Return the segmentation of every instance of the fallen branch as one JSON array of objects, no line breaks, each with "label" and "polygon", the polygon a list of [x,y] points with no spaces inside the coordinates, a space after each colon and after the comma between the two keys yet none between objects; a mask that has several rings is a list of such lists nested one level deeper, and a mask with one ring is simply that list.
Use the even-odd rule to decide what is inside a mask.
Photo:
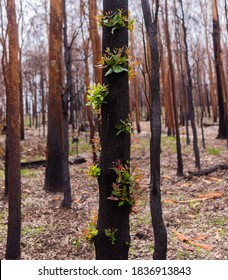
[{"label": "fallen branch", "polygon": [[[25,169],[36,168],[43,166],[44,168],[46,165],[46,160],[39,160],[37,161],[21,162],[21,169]],[[86,162],[86,159],[82,157],[75,157],[77,158],[69,159],[69,164],[81,164]]]},{"label": "fallen branch", "polygon": [[202,194],[204,195],[199,194],[197,198],[195,198],[188,200],[183,201],[179,200],[171,199],[166,199],[163,201],[164,203],[173,204],[182,204],[191,203],[200,202],[211,199],[215,199],[223,197],[227,197],[228,196],[224,193],[209,193],[207,194]]},{"label": "fallen branch", "polygon": [[190,176],[202,176],[207,175],[218,170],[227,170],[228,168],[228,164],[220,164],[218,165],[217,165],[208,169],[197,171],[199,172],[192,172],[190,171],[188,172]]}]

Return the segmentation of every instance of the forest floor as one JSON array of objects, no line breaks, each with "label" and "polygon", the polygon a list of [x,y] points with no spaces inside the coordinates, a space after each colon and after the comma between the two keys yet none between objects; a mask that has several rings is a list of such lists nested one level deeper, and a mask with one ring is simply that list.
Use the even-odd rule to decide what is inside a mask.
[{"label": "forest floor", "polygon": [[[199,177],[195,176],[190,177],[188,171],[196,171],[194,164],[194,155],[191,145],[187,147],[184,133],[185,129],[181,127],[184,170],[184,177],[176,176],[177,163],[175,141],[175,137],[167,137],[164,129],[162,137],[161,170],[161,188],[164,219],[168,234],[168,249],[167,258],[172,260],[181,259],[195,259],[199,260],[220,259],[228,259],[228,221],[227,217],[228,211],[228,170],[219,170],[208,175]],[[88,133],[83,132],[80,137],[79,148],[79,155],[85,157],[88,162],[77,165],[70,165],[71,180],[73,201],[71,209],[61,207],[63,197],[61,193],[53,194],[43,191],[45,167],[41,167],[34,169],[22,169],[22,236],[21,240],[22,252],[22,259],[94,259],[95,255],[93,245],[88,244],[84,237],[84,233],[90,221],[96,216],[98,208],[98,186],[96,180],[88,177],[88,168],[91,163],[91,154],[88,142]],[[138,204],[138,212],[131,215],[130,221],[131,231],[131,246],[129,252],[129,259],[152,259],[153,249],[153,233],[151,223],[148,192],[143,197]],[[202,169],[206,169],[216,165],[228,163],[228,151],[226,147],[226,140],[215,140],[218,129],[217,125],[204,128],[206,143],[206,149],[202,149],[202,140],[199,141]],[[132,134],[132,165],[136,165],[143,175],[141,185],[148,190],[150,161],[149,156],[149,144],[150,138],[149,123],[141,122],[142,134]],[[39,136],[38,130],[27,129],[26,134],[26,140],[21,143],[22,155],[22,161],[44,159],[46,140]],[[7,229],[7,199],[3,197],[4,191],[4,161],[0,160],[0,259],[4,258],[5,253]],[[74,147],[71,143],[71,156],[75,156]],[[4,136],[0,136],[0,142],[4,144]],[[198,138],[201,135],[199,128]]]}]

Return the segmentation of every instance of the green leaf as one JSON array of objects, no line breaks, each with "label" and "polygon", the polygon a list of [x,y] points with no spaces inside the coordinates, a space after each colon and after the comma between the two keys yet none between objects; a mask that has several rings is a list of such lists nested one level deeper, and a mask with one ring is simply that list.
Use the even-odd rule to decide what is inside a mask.
[{"label": "green leaf", "polygon": [[128,70],[124,68],[119,65],[115,65],[112,67],[114,72],[116,73],[120,73],[127,70],[128,72]]},{"label": "green leaf", "polygon": [[109,75],[113,73],[113,68],[111,68],[106,72],[105,76]]},{"label": "green leaf", "polygon": [[124,201],[120,201],[118,204],[118,206],[120,206],[124,205]]}]

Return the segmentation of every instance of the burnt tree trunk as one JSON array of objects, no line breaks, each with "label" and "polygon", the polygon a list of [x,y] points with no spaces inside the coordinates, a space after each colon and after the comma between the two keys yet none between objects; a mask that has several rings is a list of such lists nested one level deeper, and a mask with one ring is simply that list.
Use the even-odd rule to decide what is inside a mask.
[{"label": "burnt tree trunk", "polygon": [[176,90],[175,81],[174,68],[172,59],[171,44],[169,29],[168,16],[168,7],[167,0],[165,2],[165,15],[166,13],[165,31],[168,54],[168,59],[171,78],[172,100],[173,102],[174,122],[175,124],[176,140],[177,158],[178,165],[177,170],[177,175],[182,177],[183,173],[183,165],[181,147],[180,134],[179,130],[178,115],[176,97]]},{"label": "burnt tree trunk", "polygon": [[[124,72],[117,74],[114,73],[108,76],[104,76],[105,70],[103,73],[103,83],[109,86],[109,94],[106,98],[107,104],[102,105],[101,144],[101,156],[100,161],[101,175],[99,178],[99,209],[97,227],[99,233],[95,240],[96,255],[96,259],[109,260],[107,259],[119,260],[128,259],[128,254],[130,241],[129,226],[129,216],[131,208],[127,203],[122,206],[118,206],[118,201],[106,199],[111,196],[112,189],[112,185],[116,180],[116,174],[112,168],[119,159],[124,166],[130,159],[130,135],[127,133],[122,133],[117,136],[117,130],[115,126],[122,120],[127,120],[129,113],[128,76],[128,72]],[[128,28],[123,28],[115,31],[115,35],[111,34],[111,29],[103,26],[103,54],[108,46],[111,51],[115,48],[121,48],[128,45]],[[103,0],[103,13],[110,11],[116,12],[118,9],[122,9],[127,16],[128,11],[128,0],[117,0],[115,1]],[[115,244],[112,244],[105,234],[105,229],[117,230]]]},{"label": "burnt tree trunk", "polygon": [[151,176],[150,180],[150,199],[152,222],[154,233],[155,244],[153,258],[157,260],[166,259],[167,247],[167,232],[163,221],[161,200],[160,181],[160,162],[161,140],[161,116],[160,93],[160,82],[159,67],[160,63],[159,58],[158,42],[157,33],[157,21],[158,5],[156,11],[154,20],[152,20],[152,16],[150,10],[150,6],[148,0],[141,0],[145,23],[150,45],[150,52],[152,59],[152,72],[150,80],[151,94],[151,114],[150,118],[151,128],[151,144],[150,148],[151,168],[150,172]]},{"label": "burnt tree trunk", "polygon": [[72,88],[71,67],[70,54],[70,49],[68,45],[67,34],[67,21],[66,8],[66,4],[65,0],[62,0],[63,13],[64,31],[64,57],[66,72],[66,84],[64,93],[62,97],[63,117],[63,162],[62,160],[63,166],[62,165],[63,173],[63,177],[64,193],[63,206],[68,207],[72,206],[71,205],[71,194],[70,173],[68,160],[69,152],[69,143],[68,120],[68,106],[70,94],[70,92]]},{"label": "burnt tree trunk", "polygon": [[195,166],[200,169],[200,155],[198,145],[197,133],[195,121],[195,115],[193,99],[192,88],[193,88],[192,84],[192,80],[191,69],[189,61],[189,54],[187,40],[187,29],[185,23],[185,18],[182,0],[180,0],[181,9],[182,13],[182,24],[184,40],[185,52],[184,54],[187,71],[188,83],[187,89],[188,95],[189,113],[193,136],[193,146],[195,158]]},{"label": "burnt tree trunk", "polygon": [[218,15],[217,5],[217,1],[213,0],[213,41],[214,51],[215,65],[217,81],[218,106],[219,108],[219,129],[217,138],[220,139],[226,139],[228,131],[227,130],[227,121],[228,123],[227,116],[228,112],[226,112],[227,106],[226,108],[225,103],[227,103],[226,98],[226,88],[223,77],[224,73],[223,72],[223,67],[221,59],[221,53],[220,32],[220,27]]},{"label": "burnt tree trunk", "polygon": [[45,184],[44,189],[51,192],[56,192],[63,191],[63,176],[62,167],[63,145],[63,124],[62,101],[62,0],[51,0],[50,5],[50,22],[49,29],[50,27],[49,38],[49,88],[48,111],[48,125],[47,148],[47,153],[46,157],[47,163],[45,173]]}]

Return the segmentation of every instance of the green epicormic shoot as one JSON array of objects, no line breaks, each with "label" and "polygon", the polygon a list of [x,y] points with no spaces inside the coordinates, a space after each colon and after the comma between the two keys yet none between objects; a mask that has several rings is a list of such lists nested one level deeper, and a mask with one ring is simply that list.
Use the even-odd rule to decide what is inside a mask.
[{"label": "green epicormic shoot", "polygon": [[120,120],[119,122],[116,126],[116,127],[118,131],[116,134],[117,135],[118,135],[122,133],[129,133],[130,135],[132,128],[132,127],[131,123],[129,119],[124,120],[126,121]]},{"label": "green epicormic shoot", "polygon": [[142,191],[141,187],[140,186],[140,181],[142,177],[139,171],[135,167],[129,168],[129,166],[125,165],[125,166],[119,161],[117,161],[115,166],[113,169],[115,172],[117,176],[116,181],[112,186],[113,190],[110,197],[108,197],[108,199],[116,201],[118,201],[118,206],[122,206],[126,204],[130,205],[132,208],[136,203],[136,201],[137,197],[141,195]]},{"label": "green epicormic shoot", "polygon": [[98,22],[98,26],[105,26],[111,28],[111,33],[114,34],[114,32],[118,29],[123,27],[127,27],[130,31],[133,31],[134,27],[134,19],[128,19],[129,15],[130,16],[128,12],[128,17],[125,15],[122,9],[118,9],[117,12],[112,12],[110,11],[104,14],[102,13],[95,17]]},{"label": "green epicormic shoot", "polygon": [[108,86],[104,85],[102,85],[99,83],[96,85],[91,85],[88,90],[87,93],[88,91],[87,99],[88,101],[86,105],[89,106],[91,105],[94,110],[98,110],[101,108],[102,104],[106,103],[104,99],[109,93]]},{"label": "green epicormic shoot", "polygon": [[112,245],[114,245],[116,240],[116,236],[115,235],[118,230],[118,229],[113,230],[111,229],[105,229],[105,234],[108,238]]},{"label": "green epicormic shoot", "polygon": [[101,170],[97,165],[93,164],[89,167],[89,169],[87,175],[90,176],[95,177],[93,178],[98,178],[101,174]]},{"label": "green epicormic shoot", "polygon": [[107,70],[105,74],[105,76],[109,75],[113,73],[119,74],[125,71],[128,72],[128,77],[132,79],[136,76],[135,66],[139,64],[137,60],[136,62],[131,55],[129,53],[129,48],[125,46],[121,48],[114,48],[111,52],[110,48],[106,48],[105,53],[101,60],[97,66],[103,68],[107,68]]}]

